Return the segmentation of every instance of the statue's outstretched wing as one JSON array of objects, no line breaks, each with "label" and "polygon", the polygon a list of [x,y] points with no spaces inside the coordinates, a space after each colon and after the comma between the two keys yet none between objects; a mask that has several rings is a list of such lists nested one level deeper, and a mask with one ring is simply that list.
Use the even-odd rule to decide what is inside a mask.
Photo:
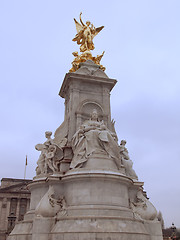
[{"label": "statue's outstretched wing", "polygon": [[77,44],[82,44],[83,34],[83,27],[74,17],[74,19],[76,26],[77,33],[76,36],[71,40],[73,41],[77,41]]},{"label": "statue's outstretched wing", "polygon": [[105,26],[100,26],[102,27],[94,28],[94,30],[92,32],[92,37],[94,38],[104,27]]},{"label": "statue's outstretched wing", "polygon": [[78,34],[82,29],[83,31],[83,26],[74,18],[75,23],[77,32]]}]

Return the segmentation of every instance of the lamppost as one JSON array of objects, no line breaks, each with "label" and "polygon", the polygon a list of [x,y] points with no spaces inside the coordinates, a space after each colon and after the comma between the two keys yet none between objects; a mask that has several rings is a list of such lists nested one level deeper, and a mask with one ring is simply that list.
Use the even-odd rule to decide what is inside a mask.
[{"label": "lamppost", "polygon": [[176,228],[173,222],[171,227],[172,231],[171,239],[174,240],[176,239]]}]

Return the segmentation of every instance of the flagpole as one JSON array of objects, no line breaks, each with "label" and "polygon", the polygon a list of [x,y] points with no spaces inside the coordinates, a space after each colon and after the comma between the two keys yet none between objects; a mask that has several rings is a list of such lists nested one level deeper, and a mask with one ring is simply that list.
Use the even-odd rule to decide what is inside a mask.
[{"label": "flagpole", "polygon": [[26,172],[27,160],[27,156],[26,154],[26,159],[24,172],[24,180],[26,177]]}]

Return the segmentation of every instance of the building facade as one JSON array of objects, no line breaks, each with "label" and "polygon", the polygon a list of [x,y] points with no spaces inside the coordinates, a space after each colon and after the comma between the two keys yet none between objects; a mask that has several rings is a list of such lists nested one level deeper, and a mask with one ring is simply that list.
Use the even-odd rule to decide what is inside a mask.
[{"label": "building facade", "polygon": [[24,179],[2,178],[1,182],[0,191],[0,240],[5,240],[6,238],[12,230],[13,229],[16,222],[22,221],[24,219],[24,215],[27,211],[29,209],[30,197],[30,190],[29,192],[27,185],[32,181],[30,180]]}]

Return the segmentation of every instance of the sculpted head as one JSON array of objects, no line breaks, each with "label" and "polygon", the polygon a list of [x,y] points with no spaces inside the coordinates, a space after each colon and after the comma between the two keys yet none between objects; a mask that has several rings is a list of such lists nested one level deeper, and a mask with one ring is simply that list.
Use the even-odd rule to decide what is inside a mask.
[{"label": "sculpted head", "polygon": [[86,21],[86,25],[89,26],[91,24],[90,21]]},{"label": "sculpted head", "polygon": [[56,150],[56,146],[52,145],[50,145],[48,150],[50,151],[48,152],[55,152]]},{"label": "sculpted head", "polygon": [[52,134],[52,132],[50,131],[46,131],[45,133],[45,137],[48,138],[50,138]]},{"label": "sculpted head", "polygon": [[96,109],[93,109],[91,116],[91,120],[93,120],[97,121],[98,119],[98,114]]},{"label": "sculpted head", "polygon": [[126,140],[121,140],[121,145],[125,146],[126,144]]}]

